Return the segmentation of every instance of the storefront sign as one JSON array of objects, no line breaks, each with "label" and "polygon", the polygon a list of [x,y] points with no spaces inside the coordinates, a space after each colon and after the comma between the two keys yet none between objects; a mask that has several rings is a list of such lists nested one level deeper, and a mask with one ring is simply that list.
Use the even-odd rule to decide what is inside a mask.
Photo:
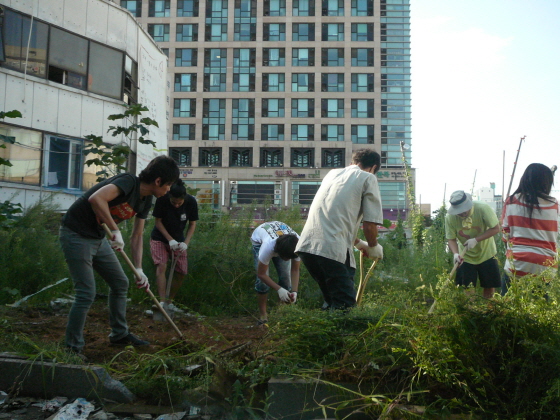
[{"label": "storefront sign", "polygon": [[285,177],[300,178],[304,178],[307,176],[304,174],[296,174],[291,170],[278,170],[274,172],[277,177]]},{"label": "storefront sign", "polygon": [[399,180],[404,181],[406,177],[406,172],[404,171],[379,171],[376,176],[380,179],[389,178],[387,179],[392,178],[395,180]]}]

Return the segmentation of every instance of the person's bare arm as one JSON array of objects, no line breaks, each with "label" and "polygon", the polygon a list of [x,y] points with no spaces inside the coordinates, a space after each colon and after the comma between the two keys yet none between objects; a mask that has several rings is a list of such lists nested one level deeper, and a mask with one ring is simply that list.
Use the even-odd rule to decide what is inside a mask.
[{"label": "person's bare arm", "polygon": [[448,241],[448,245],[450,250],[453,254],[457,254],[459,253],[458,244],[456,239],[449,239]]},{"label": "person's bare arm", "polygon": [[131,238],[131,243],[132,259],[135,267],[140,268],[142,267],[143,243],[143,233],[145,222],[145,220],[138,217],[135,217]]},{"label": "person's bare arm", "polygon": [[155,221],[155,226],[160,232],[167,240],[168,242],[174,239],[168,232],[164,226],[162,220],[162,218],[155,218],[156,222]]},{"label": "person's bare arm", "polygon": [[487,230],[476,238],[477,242],[480,242],[487,239],[491,238],[495,235],[500,231],[500,227],[498,223],[496,226],[492,228]]},{"label": "person's bare arm", "polygon": [[92,208],[100,223],[105,223],[111,231],[118,230],[117,225],[110,214],[109,203],[123,193],[120,188],[113,184],[109,184],[104,186],[91,195],[88,201],[91,204]]},{"label": "person's bare arm", "polygon": [[369,247],[373,247],[377,245],[378,227],[376,223],[364,221],[362,229],[363,229],[364,235]]},{"label": "person's bare arm", "polygon": [[261,281],[274,290],[278,291],[281,287],[275,282],[267,275],[268,267],[270,266],[263,264],[263,263],[259,261],[257,271],[257,275]]},{"label": "person's bare arm", "polygon": [[188,224],[185,241],[184,241],[186,245],[188,245],[195,231],[196,227],[196,221],[189,221]]}]

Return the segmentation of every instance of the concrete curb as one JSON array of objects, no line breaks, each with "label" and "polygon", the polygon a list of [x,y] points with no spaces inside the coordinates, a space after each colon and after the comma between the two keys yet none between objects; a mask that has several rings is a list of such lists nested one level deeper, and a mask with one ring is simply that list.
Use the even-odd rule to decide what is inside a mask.
[{"label": "concrete curb", "polygon": [[97,366],[81,366],[38,361],[23,360],[2,355],[0,359],[0,390],[16,394],[48,399],[58,396],[63,396],[71,399],[80,397],[101,402],[105,399],[121,403],[132,403],[137,398],[122,383],[112,378],[105,369]]},{"label": "concrete curb", "polygon": [[324,407],[325,404],[334,407],[345,402],[356,399],[356,395],[351,392],[359,389],[357,384],[330,384],[320,381],[309,379],[292,379],[273,377],[268,381],[268,391],[271,396],[269,414],[274,418],[280,418],[284,420],[305,420],[324,419],[326,414],[329,418],[347,418],[353,420],[364,420],[372,418],[362,412],[356,412],[348,407],[336,413],[334,409]]}]

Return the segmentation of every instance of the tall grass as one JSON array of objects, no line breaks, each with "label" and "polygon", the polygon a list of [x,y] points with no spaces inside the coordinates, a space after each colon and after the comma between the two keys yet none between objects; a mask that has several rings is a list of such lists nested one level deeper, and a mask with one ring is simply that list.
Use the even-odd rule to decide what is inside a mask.
[{"label": "tall grass", "polygon": [[[357,382],[360,388],[354,399],[340,405],[354,407],[376,418],[393,410],[405,418],[412,416],[407,407],[420,407],[427,417],[461,413],[489,419],[560,419],[560,287],[556,270],[531,278],[513,279],[508,295],[487,300],[458,288],[447,277],[452,264],[441,231],[433,227],[427,230],[423,246],[400,247],[393,239],[383,240],[385,256],[368,285],[362,307],[346,312],[325,312],[317,309],[323,301],[317,287],[304,270],[298,305],[274,307],[275,297],[272,293],[268,338],[251,351],[251,359],[244,356],[223,364],[221,368],[238,378],[244,390],[253,390],[275,375],[287,375],[329,382]],[[189,274],[177,300],[188,308],[208,315],[254,313],[256,309],[253,286],[255,276],[249,236],[256,223],[250,209],[234,219],[202,207],[197,229],[189,247]],[[11,231],[0,232],[0,262],[4,269],[0,273],[0,290],[16,290],[18,295],[30,293],[67,275],[55,233],[58,218],[52,210],[43,207],[29,210]],[[184,387],[207,386],[208,378],[181,379],[181,369],[173,367],[175,358],[184,359],[180,364],[213,359],[204,349],[176,349],[148,357],[142,362],[131,361],[124,375],[139,394],[151,395],[150,383],[161,392],[154,397],[159,401],[176,400]],[[270,214],[269,220],[282,220],[300,232],[302,225],[298,208]],[[153,222],[148,220],[145,235],[144,268],[150,279],[154,279],[155,270],[151,261],[148,241]],[[132,289],[131,296],[137,302],[145,298],[142,292]],[[428,314],[429,303],[435,297],[438,303],[434,314]],[[123,360],[120,355],[113,365],[122,372]],[[498,257],[503,265],[503,246],[498,241]],[[14,297],[4,291],[1,296],[6,302]],[[121,226],[127,238],[131,223]],[[203,375],[212,375],[211,362]],[[46,294],[32,303],[51,298]],[[61,285],[55,293],[63,292]]]}]

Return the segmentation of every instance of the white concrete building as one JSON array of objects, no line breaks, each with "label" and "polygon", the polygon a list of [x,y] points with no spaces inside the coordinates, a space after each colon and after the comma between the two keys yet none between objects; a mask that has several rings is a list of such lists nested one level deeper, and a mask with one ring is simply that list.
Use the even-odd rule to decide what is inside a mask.
[{"label": "white concrete building", "polygon": [[[40,200],[50,197],[65,211],[83,191],[95,184],[97,168],[83,165],[91,156],[85,157],[83,151],[87,144],[85,137],[90,134],[103,136],[107,144],[127,143],[132,149],[130,169],[137,174],[155,155],[167,152],[167,57],[129,12],[114,3],[102,0],[0,0],[0,111],[19,110],[23,118],[0,120],[0,143],[7,147],[0,149],[0,157],[9,160],[13,166],[0,166],[0,202],[8,200],[26,208]],[[156,120],[160,128],[152,127],[147,138],[156,142],[156,148],[120,136],[112,137],[106,133],[111,125],[122,125],[121,121],[108,121],[107,116],[124,112],[123,104],[141,103],[149,108],[149,113],[142,114]]]}]

